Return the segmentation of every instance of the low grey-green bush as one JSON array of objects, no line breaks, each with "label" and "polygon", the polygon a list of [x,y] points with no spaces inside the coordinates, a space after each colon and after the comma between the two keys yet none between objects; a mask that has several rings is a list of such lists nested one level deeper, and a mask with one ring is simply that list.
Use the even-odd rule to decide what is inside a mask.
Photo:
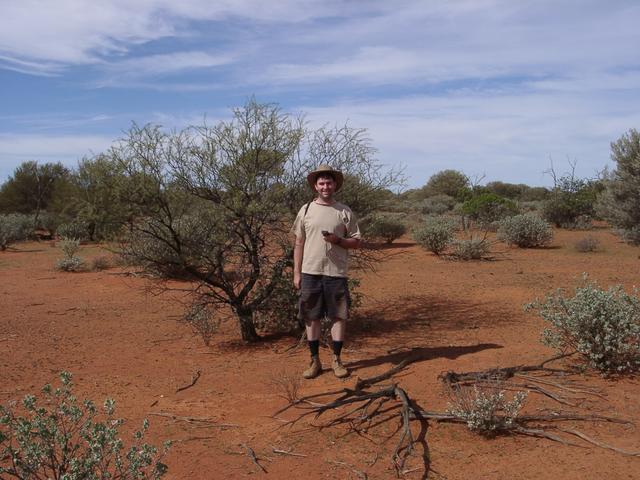
[{"label": "low grey-green bush", "polygon": [[507,399],[505,390],[497,383],[496,386],[482,387],[476,386],[452,386],[449,393],[449,404],[447,412],[465,420],[468,428],[481,434],[491,436],[500,431],[506,431],[516,426],[517,418],[527,396],[527,392],[521,391],[516,392],[511,399]]},{"label": "low grey-green bush", "polygon": [[387,244],[391,244],[395,240],[401,237],[406,231],[406,226],[401,222],[392,218],[376,214],[364,219],[361,223],[361,227],[365,238],[371,240],[384,240]]},{"label": "low grey-green bush", "polygon": [[100,255],[93,258],[91,262],[91,269],[94,271],[100,271],[108,269],[112,266],[112,260],[109,256],[105,255]]},{"label": "low grey-green bush", "polygon": [[491,248],[491,243],[485,238],[470,238],[468,239],[457,240],[453,241],[450,255],[454,258],[460,260],[478,260],[490,258]]},{"label": "low grey-green bush", "polygon": [[540,217],[532,213],[526,213],[506,218],[501,221],[498,228],[498,238],[510,245],[515,245],[522,248],[540,247],[549,244],[553,238],[553,231],[550,225]]},{"label": "low grey-green bush", "polygon": [[29,238],[33,231],[33,219],[31,216],[22,214],[8,214],[4,215],[0,215],[0,251],[4,251],[10,245],[16,242],[25,240]]},{"label": "low grey-green bush", "polygon": [[563,353],[577,351],[589,366],[606,373],[637,371],[640,367],[640,300],[636,289],[631,296],[619,285],[603,290],[593,283],[586,281],[584,285],[576,288],[574,296],[565,296],[561,290],[546,297],[544,301],[538,301],[528,305],[524,308],[537,310],[538,314],[551,325],[543,333],[543,342]]},{"label": "low grey-green bush", "polygon": [[221,323],[219,318],[215,316],[215,310],[212,304],[194,303],[191,307],[185,314],[182,320],[190,326],[194,333],[199,334],[202,338],[206,346],[208,346],[213,336],[217,331]]},{"label": "low grey-green bush", "polygon": [[413,237],[418,244],[437,255],[443,252],[453,241],[457,228],[456,221],[448,217],[427,217],[422,227],[417,228],[413,233]]},{"label": "low grey-green bush", "polygon": [[462,205],[462,212],[483,227],[488,226],[493,222],[498,221],[506,217],[514,215],[518,213],[518,207],[514,201],[500,196],[494,193],[481,193],[465,201]]},{"label": "low grey-green bush", "polygon": [[56,264],[56,269],[69,272],[75,272],[81,270],[84,264],[83,260],[75,254],[79,251],[80,245],[80,240],[71,238],[64,238],[57,243],[64,255],[64,258],[58,260]]},{"label": "low grey-green bush", "polygon": [[600,243],[598,239],[590,235],[588,235],[575,242],[574,247],[578,252],[586,253],[598,251],[600,247]]},{"label": "low grey-green bush", "polygon": [[160,479],[166,472],[168,467],[160,461],[170,446],[167,442],[161,450],[143,441],[149,423],[144,421],[141,429],[134,434],[132,444],[127,449],[118,431],[125,421],[114,417],[115,403],[110,399],[105,400],[103,408],[99,409],[91,400],[79,401],[72,393],[72,375],[66,371],[60,374],[61,386],[57,388],[47,385],[42,389],[42,396],[40,400],[33,394],[25,396],[22,402],[23,415],[18,415],[13,407],[0,405],[0,478],[37,479],[120,479],[124,480],[145,479]]}]

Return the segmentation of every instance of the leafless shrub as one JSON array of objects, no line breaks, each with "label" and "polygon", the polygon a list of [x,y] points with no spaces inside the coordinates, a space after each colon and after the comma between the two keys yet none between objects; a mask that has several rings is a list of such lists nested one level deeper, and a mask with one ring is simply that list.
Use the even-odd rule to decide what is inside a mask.
[{"label": "leafless shrub", "polygon": [[92,271],[101,271],[110,268],[112,265],[112,260],[109,256],[105,255],[101,255],[92,259],[91,266]]},{"label": "leafless shrub", "polygon": [[590,235],[575,242],[574,246],[576,250],[583,253],[592,252],[598,251],[600,247],[600,243],[598,239]]},{"label": "leafless shrub", "polygon": [[218,329],[220,325],[220,319],[216,318],[213,308],[210,304],[194,303],[184,316],[182,320],[190,326],[194,332],[200,335],[207,346],[210,345],[211,339]]},{"label": "leafless shrub", "polygon": [[279,395],[291,404],[297,403],[300,397],[299,394],[299,390],[301,382],[299,373],[284,369],[275,373],[271,378],[271,384],[279,391]]}]

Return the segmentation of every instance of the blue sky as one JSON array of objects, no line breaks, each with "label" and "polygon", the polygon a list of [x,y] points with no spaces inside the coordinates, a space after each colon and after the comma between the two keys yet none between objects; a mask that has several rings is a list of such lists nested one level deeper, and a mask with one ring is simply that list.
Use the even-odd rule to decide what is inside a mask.
[{"label": "blue sky", "polygon": [[552,161],[559,174],[568,169],[568,160],[577,162],[576,174],[590,178],[610,162],[610,144],[630,128],[640,128],[640,2],[608,0],[452,0],[448,1],[284,0],[102,0],[95,2],[76,0],[0,0],[0,182],[25,160],[58,161],[73,167],[80,158],[104,151],[133,123],[156,123],[168,128],[180,128],[206,120],[209,124],[229,117],[229,108],[241,105],[253,94],[260,102],[277,102],[290,113],[305,112],[309,126],[344,124],[367,129],[381,163],[405,166],[409,187],[422,186],[433,173],[446,168],[458,169],[473,177],[548,186],[552,179],[543,173]]}]

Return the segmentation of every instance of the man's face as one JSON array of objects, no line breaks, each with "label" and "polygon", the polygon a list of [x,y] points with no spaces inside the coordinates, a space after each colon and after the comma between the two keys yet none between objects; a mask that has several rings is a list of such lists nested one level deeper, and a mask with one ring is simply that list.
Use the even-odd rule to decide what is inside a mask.
[{"label": "man's face", "polygon": [[331,200],[336,189],[336,182],[332,177],[328,176],[319,176],[316,181],[316,190],[321,198],[325,200]]}]

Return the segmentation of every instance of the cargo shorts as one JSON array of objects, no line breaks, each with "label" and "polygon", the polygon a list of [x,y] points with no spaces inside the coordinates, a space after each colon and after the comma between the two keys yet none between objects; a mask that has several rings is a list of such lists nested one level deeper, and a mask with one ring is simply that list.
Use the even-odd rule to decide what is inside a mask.
[{"label": "cargo shorts", "polygon": [[347,320],[349,309],[351,302],[347,282],[347,278],[308,274],[302,273],[301,278],[301,286],[299,302],[298,318],[301,322],[319,320],[323,318]]}]

